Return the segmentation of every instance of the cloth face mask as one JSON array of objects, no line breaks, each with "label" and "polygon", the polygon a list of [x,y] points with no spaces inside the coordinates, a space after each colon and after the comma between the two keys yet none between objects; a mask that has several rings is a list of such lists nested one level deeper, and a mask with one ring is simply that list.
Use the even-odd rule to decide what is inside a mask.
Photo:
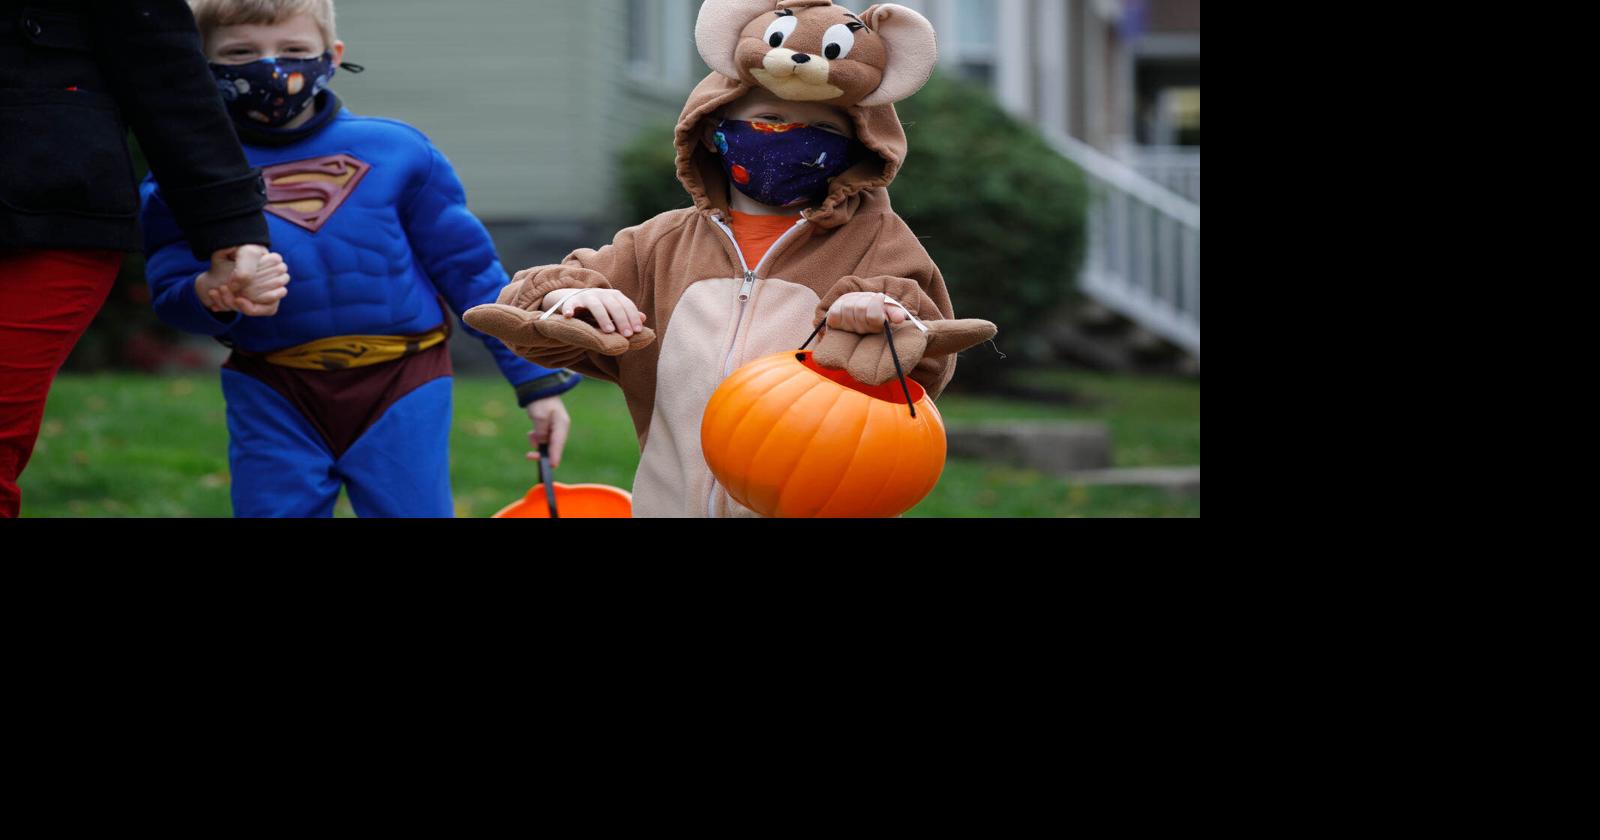
[{"label": "cloth face mask", "polygon": [[266,58],[239,65],[209,64],[225,103],[235,120],[260,124],[270,127],[281,127],[303,112],[317,94],[327,87],[336,70],[331,51],[312,59]]},{"label": "cloth face mask", "polygon": [[788,207],[811,203],[825,195],[830,180],[841,174],[855,162],[860,146],[856,141],[832,132],[798,123],[784,124],[723,120],[713,136],[725,172],[734,186],[755,201],[771,206]]}]

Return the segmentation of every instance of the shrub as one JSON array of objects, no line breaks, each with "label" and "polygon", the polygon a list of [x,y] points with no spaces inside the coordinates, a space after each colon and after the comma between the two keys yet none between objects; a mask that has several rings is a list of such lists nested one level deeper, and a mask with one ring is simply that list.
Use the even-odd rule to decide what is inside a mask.
[{"label": "shrub", "polygon": [[661,213],[691,206],[692,202],[676,177],[676,151],[674,143],[676,119],[655,124],[641,132],[621,153],[619,183],[625,215],[624,224],[631,226],[648,220]]},{"label": "shrub", "polygon": [[[1087,188],[1079,168],[1055,152],[1033,128],[1009,116],[984,90],[972,84],[941,77],[897,107],[908,136],[909,152],[905,167],[889,189],[897,211],[920,238],[944,276],[958,315],[993,320],[1001,329],[997,342],[1014,360],[1041,358],[1045,353],[1043,337],[1049,317],[1073,290],[1085,249]],[[963,354],[958,382],[993,380],[976,372],[998,372],[999,356],[985,346]]]}]

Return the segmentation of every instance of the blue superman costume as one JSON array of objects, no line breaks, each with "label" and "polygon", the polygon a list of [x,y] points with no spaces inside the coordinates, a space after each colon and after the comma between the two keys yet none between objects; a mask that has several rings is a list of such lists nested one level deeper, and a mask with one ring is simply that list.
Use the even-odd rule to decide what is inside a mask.
[{"label": "blue superman costume", "polygon": [[[236,125],[251,164],[264,170],[272,240],[293,278],[276,316],[262,319],[209,311],[195,292],[194,279],[209,267],[193,257],[155,181],[147,179],[142,188],[148,279],[157,316],[180,330],[217,337],[234,350],[221,375],[226,404],[234,513],[239,517],[330,517],[342,483],[358,516],[444,519],[454,514],[448,473],[452,375],[447,338],[458,313],[495,300],[508,280],[485,228],[467,209],[464,189],[448,161],[419,131],[397,121],[351,115],[330,90],[321,92],[312,121],[292,130]],[[578,374],[539,367],[514,355],[503,342],[466,328],[489,349],[523,405],[565,393],[580,382]]]}]

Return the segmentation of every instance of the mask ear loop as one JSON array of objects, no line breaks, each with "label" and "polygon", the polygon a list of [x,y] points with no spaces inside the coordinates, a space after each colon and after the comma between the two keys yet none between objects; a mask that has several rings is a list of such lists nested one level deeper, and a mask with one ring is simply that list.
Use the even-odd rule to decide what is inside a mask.
[{"label": "mask ear loop", "polygon": [[[335,70],[339,72],[347,72],[353,74],[359,74],[365,72],[366,68],[361,65],[348,62],[341,62],[334,66]],[[334,54],[332,48],[325,51],[321,57],[328,59],[331,65],[334,59]]]}]

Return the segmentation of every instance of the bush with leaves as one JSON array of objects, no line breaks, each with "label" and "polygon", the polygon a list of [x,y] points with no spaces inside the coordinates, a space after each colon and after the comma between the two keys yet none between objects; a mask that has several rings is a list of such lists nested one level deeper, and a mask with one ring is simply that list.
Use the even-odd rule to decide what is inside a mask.
[{"label": "bush with leaves", "polygon": [[675,120],[656,124],[642,131],[621,153],[619,180],[625,217],[624,223],[631,226],[646,221],[663,212],[692,206],[692,201],[676,177]]},{"label": "bush with leaves", "polygon": [[[1013,357],[1038,358],[1046,353],[1042,337],[1050,317],[1073,291],[1086,246],[1087,186],[1078,167],[1054,151],[1034,129],[1005,113],[986,91],[974,85],[940,77],[897,107],[908,137],[909,153],[905,166],[890,188],[893,204],[941,269],[959,316],[986,318],[1000,326],[999,344]],[[995,371],[996,354],[984,347],[963,354],[962,366]]]},{"label": "bush with leaves", "polygon": [[[940,75],[920,92],[897,107],[909,141],[908,161],[889,189],[894,207],[920,239],[942,272],[959,316],[989,319],[1001,327],[998,342],[1013,362],[1044,357],[1043,333],[1050,317],[1073,291],[1085,248],[1086,185],[1080,169],[1054,151],[1034,129],[1007,114],[982,87]],[[676,179],[671,124],[646,130],[624,153],[622,182],[631,224],[691,203]],[[958,382],[968,386],[998,383],[1001,360],[987,345],[965,353]]]}]

